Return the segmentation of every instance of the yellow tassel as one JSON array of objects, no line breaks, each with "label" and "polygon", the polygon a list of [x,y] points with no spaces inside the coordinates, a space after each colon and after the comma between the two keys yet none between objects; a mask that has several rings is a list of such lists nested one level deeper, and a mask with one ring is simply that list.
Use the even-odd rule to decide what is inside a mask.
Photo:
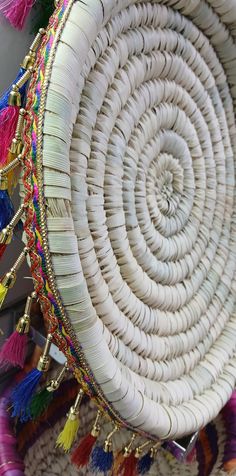
[{"label": "yellow tassel", "polygon": [[8,290],[8,288],[1,283],[0,284],[0,308],[1,308],[3,304],[7,294]]},{"label": "yellow tassel", "polygon": [[74,420],[70,419],[70,414],[69,416],[62,431],[59,435],[57,439],[56,446],[63,448],[65,452],[68,452],[71,448],[76,438],[79,427],[79,421],[78,414]]},{"label": "yellow tassel", "polygon": [[71,448],[76,438],[79,427],[79,409],[83,396],[84,393],[82,389],[80,389],[75,401],[74,405],[70,408],[66,423],[62,431],[59,435],[57,439],[56,446],[63,448],[65,452],[68,452]]},{"label": "yellow tassel", "polygon": [[0,310],[2,306],[7,295],[8,290],[14,286],[16,280],[17,274],[16,274],[20,267],[23,263],[26,256],[28,252],[28,248],[26,247],[25,247],[14,264],[10,271],[4,275],[0,282]]}]

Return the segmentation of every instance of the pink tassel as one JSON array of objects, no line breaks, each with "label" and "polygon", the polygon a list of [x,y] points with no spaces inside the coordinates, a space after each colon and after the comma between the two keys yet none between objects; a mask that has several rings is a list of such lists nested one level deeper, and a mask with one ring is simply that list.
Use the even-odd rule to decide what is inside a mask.
[{"label": "pink tassel", "polygon": [[0,4],[0,12],[6,17],[13,27],[14,27],[21,30],[23,28],[28,15],[33,5],[35,0],[9,0],[7,1],[3,1],[2,7]]},{"label": "pink tassel", "polygon": [[27,299],[24,315],[19,319],[16,329],[13,333],[7,340],[4,344],[0,352],[0,365],[7,366],[11,365],[14,366],[24,367],[25,360],[27,352],[28,336],[30,329],[30,312],[33,299],[35,299],[36,296],[34,292]]},{"label": "pink tassel", "polygon": [[0,352],[0,365],[13,366],[19,366],[23,369],[27,351],[28,335],[26,334],[21,334],[17,331],[14,331],[13,333],[7,340],[4,344]]},{"label": "pink tassel", "polygon": [[0,114],[0,167],[6,164],[8,154],[8,150],[14,137],[18,119],[20,107],[16,106],[8,106],[2,110]]}]

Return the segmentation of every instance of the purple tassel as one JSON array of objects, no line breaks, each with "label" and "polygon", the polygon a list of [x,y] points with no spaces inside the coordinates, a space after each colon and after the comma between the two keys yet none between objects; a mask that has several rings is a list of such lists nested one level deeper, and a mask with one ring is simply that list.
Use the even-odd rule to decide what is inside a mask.
[{"label": "purple tassel", "polygon": [[12,413],[12,417],[19,417],[21,422],[26,422],[31,418],[30,409],[31,402],[38,384],[43,373],[37,369],[33,369],[33,370],[29,372],[25,378],[20,382],[14,390],[11,397],[12,405],[13,409]]},{"label": "purple tassel", "polygon": [[92,470],[97,470],[105,473],[111,469],[113,464],[113,452],[111,451],[105,452],[102,446],[96,446],[93,450],[91,456],[91,461],[90,465]]}]

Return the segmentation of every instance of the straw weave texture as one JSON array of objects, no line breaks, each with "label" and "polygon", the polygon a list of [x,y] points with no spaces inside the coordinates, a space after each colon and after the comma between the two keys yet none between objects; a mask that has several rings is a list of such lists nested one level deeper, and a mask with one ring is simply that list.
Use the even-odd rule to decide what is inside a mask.
[{"label": "straw weave texture", "polygon": [[74,3],[57,48],[48,89],[43,131],[43,151],[44,187],[49,245],[56,282],[64,305],[94,376],[108,400],[123,419],[135,427],[158,437],[172,439],[197,430],[215,418],[235,388],[236,368],[235,351],[236,347],[235,282],[236,253],[235,190],[235,144],[236,134],[234,110],[236,91],[236,0],[169,0],[149,1],[82,0]]}]

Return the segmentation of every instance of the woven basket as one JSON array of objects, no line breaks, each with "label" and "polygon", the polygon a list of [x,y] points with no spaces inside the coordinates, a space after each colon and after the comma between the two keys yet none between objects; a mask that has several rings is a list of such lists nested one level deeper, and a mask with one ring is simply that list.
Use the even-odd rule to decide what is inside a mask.
[{"label": "woven basket", "polygon": [[[24,166],[24,191],[28,193],[28,185],[33,183],[34,229],[28,215],[25,225],[26,240],[30,248],[31,267],[37,292],[41,300],[43,310],[55,332],[55,340],[88,387],[88,391],[108,412],[113,419],[134,430],[152,438],[174,439],[197,431],[217,416],[232,394],[236,377],[236,317],[235,312],[236,286],[235,273],[236,263],[235,180],[234,161],[236,133],[234,111],[236,75],[236,53],[235,44],[236,0],[164,0],[160,1],[110,0],[65,1],[58,5],[47,32],[47,39],[38,57],[38,67],[30,84],[31,126],[25,128],[25,141],[31,144],[31,154]],[[32,229],[37,238],[32,252]]]},{"label": "woven basket", "polygon": [[[59,433],[65,422],[65,418],[60,418],[60,412],[56,415],[52,413],[51,418],[47,421],[46,425],[39,424],[37,438],[29,432],[26,446],[27,452],[24,459],[25,469],[25,476],[59,476],[64,473],[69,476],[84,475],[93,475],[97,474],[100,476],[104,473],[94,471],[90,466],[83,469],[79,469],[72,464],[70,456],[55,448],[55,441]],[[161,449],[158,453],[154,463],[149,471],[145,474],[148,476],[168,476],[172,475],[177,476],[222,476],[228,474],[221,470],[224,447],[225,435],[225,430],[222,418],[218,417],[211,425],[211,434],[215,437],[209,440],[205,433],[200,436],[197,448],[196,462],[188,463],[180,463],[169,453]],[[79,439],[86,434],[86,428],[91,426],[95,417],[94,407],[89,402],[81,406],[81,428],[79,432]],[[114,445],[116,450],[120,450],[128,440],[120,435],[114,439]],[[103,428],[100,438],[102,442],[110,428],[106,423]],[[212,451],[207,451],[207,446],[212,446]]]},{"label": "woven basket", "polygon": [[[13,427],[9,412],[9,399],[12,383],[0,400],[1,423],[0,436],[2,443],[2,449],[0,455],[0,472],[2,476],[56,476],[64,473],[70,476],[81,475],[102,476],[102,472],[96,471],[89,465],[85,468],[78,468],[72,464],[70,454],[66,454],[54,445],[57,437],[65,423],[65,414],[69,409],[77,392],[78,384],[75,379],[69,379],[62,383],[57,395],[56,402],[52,401],[46,412],[35,421],[31,421],[23,424],[19,422]],[[230,462],[226,456],[226,448],[228,444],[225,414],[224,410],[216,419],[200,432],[198,440],[190,461],[182,463],[177,460],[167,451],[161,447],[149,471],[145,472],[145,476],[172,476],[223,476],[230,473],[225,473],[221,467],[230,468]],[[92,402],[86,398],[82,403],[80,411],[80,428],[78,434],[78,440],[75,444],[75,449],[80,440],[85,436],[87,431],[93,424],[96,414],[96,408]],[[114,451],[119,452],[128,442],[128,433],[121,432],[114,436]],[[111,428],[111,423],[104,421],[99,439],[102,443]],[[235,475],[234,469],[230,474]],[[7,458],[11,460],[11,466]]]}]

